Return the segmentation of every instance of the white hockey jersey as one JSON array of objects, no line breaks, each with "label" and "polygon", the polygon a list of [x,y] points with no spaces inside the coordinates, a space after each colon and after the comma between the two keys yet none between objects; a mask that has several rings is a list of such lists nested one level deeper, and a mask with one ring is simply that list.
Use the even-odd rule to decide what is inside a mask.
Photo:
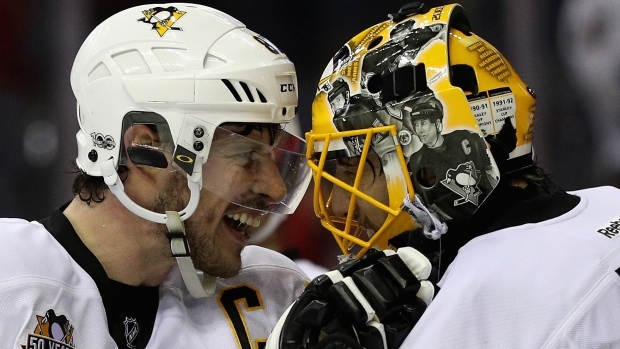
[{"label": "white hockey jersey", "polygon": [[[93,280],[70,256],[54,237],[40,223],[14,219],[0,219],[0,238],[2,249],[0,256],[0,348],[37,349],[41,348],[68,349],[105,349],[117,347],[108,330],[106,315],[99,290]],[[249,246],[242,252],[242,268],[238,276],[228,279],[219,279],[216,294],[210,298],[192,299],[184,285],[176,268],[160,288],[160,298],[154,327],[146,349],[167,348],[259,348],[282,313],[303,290],[308,280],[294,262],[276,252],[255,246]],[[128,318],[125,329],[129,348],[139,328]]]},{"label": "white hockey jersey", "polygon": [[582,199],[575,208],[556,218],[534,224],[528,224],[504,229],[475,238],[461,249],[439,284],[442,289],[400,348],[620,348],[620,236],[620,190],[609,186],[572,192]]},{"label": "white hockey jersey", "polygon": [[242,253],[243,267],[237,276],[227,279],[218,279],[215,295],[207,298],[194,299],[185,288],[179,270],[175,269],[168,279],[160,288],[160,301],[158,314],[150,341],[146,349],[226,348],[253,349],[262,348],[275,324],[288,306],[294,302],[304,289],[308,281],[303,273],[294,262],[278,253],[258,246],[247,246]]}]

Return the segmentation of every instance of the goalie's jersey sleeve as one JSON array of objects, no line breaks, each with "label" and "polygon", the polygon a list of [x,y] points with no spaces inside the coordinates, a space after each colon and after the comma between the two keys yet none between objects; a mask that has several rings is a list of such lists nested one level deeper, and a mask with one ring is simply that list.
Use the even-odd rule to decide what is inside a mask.
[{"label": "goalie's jersey sleeve", "polygon": [[0,347],[14,349],[51,348],[107,349],[117,348],[108,331],[104,307],[97,287],[93,280],[69,255],[53,236],[40,223],[14,219],[0,219],[0,317]]},{"label": "goalie's jersey sleeve", "polygon": [[577,206],[563,215],[538,223],[521,225],[496,231],[473,239],[461,249],[439,284],[441,290],[403,344],[403,348],[620,348],[620,238],[620,190],[609,186],[572,192],[581,198]]},{"label": "goalie's jersey sleeve", "polygon": [[215,294],[211,297],[195,299],[189,294],[184,285],[179,271],[175,268],[161,288],[160,304],[152,336],[147,349],[164,348],[172,349],[199,348],[208,348],[257,349],[262,348],[275,324],[286,309],[301,293],[308,282],[306,275],[293,261],[274,251],[256,246],[247,246],[242,253],[242,268],[237,276],[226,279],[218,279]]}]

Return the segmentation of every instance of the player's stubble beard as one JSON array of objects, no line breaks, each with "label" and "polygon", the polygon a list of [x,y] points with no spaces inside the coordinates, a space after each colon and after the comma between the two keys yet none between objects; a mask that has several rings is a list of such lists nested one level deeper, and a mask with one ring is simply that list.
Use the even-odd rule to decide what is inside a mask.
[{"label": "player's stubble beard", "polygon": [[[237,275],[241,267],[239,254],[241,253],[242,247],[237,251],[223,251],[218,237],[217,226],[221,218],[208,208],[206,209],[200,205],[192,216],[183,222],[190,249],[190,254],[195,267],[200,270],[210,275],[225,278]],[[171,177],[166,186],[152,204],[153,211],[164,213],[169,210],[180,211],[186,206],[189,199],[189,190],[187,186],[187,177],[177,171]],[[155,233],[163,237],[168,245],[168,241],[165,236],[167,229],[165,225],[158,224]],[[234,263],[221,252],[226,252],[227,256],[234,253],[236,257]],[[201,203],[205,198],[205,189],[201,193]]]}]

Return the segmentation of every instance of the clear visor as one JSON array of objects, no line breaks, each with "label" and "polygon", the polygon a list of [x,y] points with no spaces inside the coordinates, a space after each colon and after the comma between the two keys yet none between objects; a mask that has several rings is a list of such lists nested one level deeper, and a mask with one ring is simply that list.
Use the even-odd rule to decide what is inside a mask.
[{"label": "clear visor", "polygon": [[[167,122],[159,115],[152,113],[129,113],[125,119],[125,138],[140,139],[135,132],[155,132],[160,138],[145,145],[133,141],[126,149],[126,157],[121,158],[120,164],[125,165],[128,157],[134,165],[154,167],[166,171],[191,172],[198,155],[208,159],[202,166],[202,189],[234,204],[266,213],[290,214],[295,210],[305,193],[311,178],[305,155],[306,144],[304,140],[284,130],[281,124],[249,123],[233,123],[216,126],[193,116],[186,116],[186,121],[199,122],[201,132],[205,132],[200,146],[206,148],[195,153],[188,147],[178,146],[175,154],[175,146]],[[190,140],[198,128],[184,125],[183,130],[190,129]],[[185,152],[178,152],[181,147]],[[179,138],[186,138],[182,134]]]},{"label": "clear visor", "polygon": [[216,128],[207,161],[202,166],[203,189],[208,191],[225,200],[241,207],[248,208],[265,213],[275,213],[290,214],[295,210],[305,193],[311,177],[305,158],[305,143],[302,139],[283,130],[276,125],[258,124],[230,124]]}]

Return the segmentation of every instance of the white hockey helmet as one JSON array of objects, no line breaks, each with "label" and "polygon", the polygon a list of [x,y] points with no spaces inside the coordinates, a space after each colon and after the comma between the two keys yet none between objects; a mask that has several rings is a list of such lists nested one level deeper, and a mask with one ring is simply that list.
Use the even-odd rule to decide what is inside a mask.
[{"label": "white hockey helmet", "polygon": [[[189,205],[180,213],[183,221],[190,216],[198,201],[196,193],[202,184],[199,166],[207,161],[214,130],[223,123],[287,123],[296,115],[297,101],[297,80],[293,63],[265,38],[247,29],[243,23],[220,11],[201,5],[176,3],[142,5],[127,9],[112,16],[95,28],[85,41],[77,54],[71,73],[71,84],[77,100],[80,130],[77,134],[78,151],[77,166],[87,174],[93,176],[103,176],[112,190],[131,211],[147,219],[161,223],[165,222],[165,215],[148,212],[127,199],[121,190],[114,190],[114,184],[123,189],[116,173],[121,157],[122,124],[127,115],[149,113],[161,116],[169,128],[173,139],[174,161],[188,173],[189,183],[193,193]],[[283,174],[297,178],[285,180],[288,191],[285,201],[272,210],[282,213],[292,213],[306,189],[309,179],[301,160]],[[303,142],[287,142],[288,147],[303,147]]]},{"label": "white hockey helmet", "polygon": [[[216,130],[224,123],[246,124],[287,124],[297,113],[297,79],[293,63],[268,40],[246,28],[244,24],[223,12],[201,5],[174,3],[142,5],[124,10],[101,22],[87,38],[78,52],[71,73],[71,85],[77,100],[79,130],[77,134],[78,154],[76,162],[81,170],[91,176],[102,176],[112,192],[127,209],[145,219],[168,225],[171,253],[176,257],[187,287],[194,296],[204,296],[214,290],[213,278],[205,274],[201,286],[192,263],[182,222],[191,216],[197,207],[201,190],[206,189],[220,196],[217,179],[202,180],[203,167],[208,168],[209,151],[217,146],[212,140]],[[127,155],[135,164],[185,171],[191,195],[187,206],[180,212],[156,213],[140,206],[127,196],[117,171],[124,158],[123,132],[130,123],[146,124],[169,132],[171,140],[159,148],[129,145]],[[281,202],[261,210],[267,212],[292,213],[306,191],[310,176],[305,159],[303,139],[284,133],[276,144],[258,144],[269,151],[287,189],[286,196]],[[130,148],[142,154],[141,161],[133,161]],[[234,137],[252,141],[229,131],[224,143]]]}]

